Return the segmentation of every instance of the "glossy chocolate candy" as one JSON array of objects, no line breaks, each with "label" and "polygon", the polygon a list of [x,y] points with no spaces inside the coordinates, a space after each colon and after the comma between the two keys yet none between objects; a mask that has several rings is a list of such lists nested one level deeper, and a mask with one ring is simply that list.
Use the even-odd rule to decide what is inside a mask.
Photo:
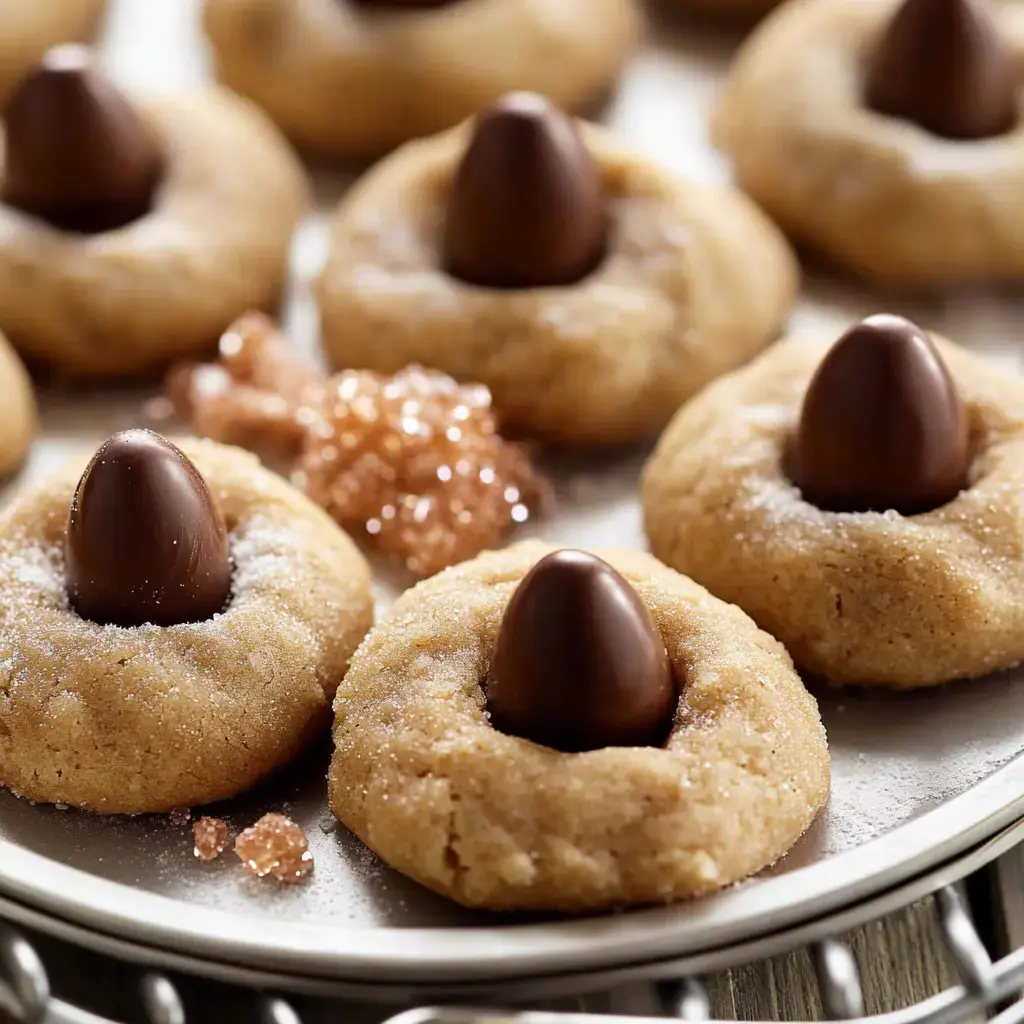
[{"label": "glossy chocolate candy", "polygon": [[610,565],[588,552],[561,549],[541,559],[519,583],[506,609],[485,689],[492,723],[497,730],[570,753],[612,746],[649,746],[662,744],[668,735],[677,701],[677,690],[662,637],[637,592]]},{"label": "glossy chocolate candy", "polygon": [[937,135],[954,139],[979,139],[1004,134],[1015,125],[1018,115],[1018,84],[1011,48],[1001,35],[988,0],[905,0],[885,29],[869,59],[865,92],[866,105],[884,114],[912,121]]},{"label": "glossy chocolate candy", "polygon": [[148,430],[131,430],[111,436],[97,451],[80,480],[71,505],[66,541],[66,584],[71,605],[83,617],[102,624],[133,626],[149,622],[164,626],[205,620],[224,608],[230,596],[231,567],[225,523],[205,481],[193,463],[175,445]]},{"label": "glossy chocolate candy", "polygon": [[86,49],[68,44],[51,50],[36,69],[28,74],[10,100],[5,113],[6,153],[0,199],[65,231],[91,233],[116,229],[149,213],[162,173],[163,158],[152,133],[118,89],[93,67]]},{"label": "glossy chocolate candy", "polygon": [[884,314],[867,318],[849,330],[829,351],[809,384],[790,456],[790,473],[808,502],[830,511],[896,511],[908,515],[935,509],[953,499],[968,483],[969,442],[967,418],[963,402],[937,349],[924,331],[901,317]]},{"label": "glossy chocolate candy", "polygon": [[581,140],[574,121],[539,94],[513,92],[481,113],[450,190],[444,239],[444,263],[450,274],[474,285],[510,289],[569,285],[576,283],[597,267],[604,255],[608,228],[606,200],[597,168]]}]

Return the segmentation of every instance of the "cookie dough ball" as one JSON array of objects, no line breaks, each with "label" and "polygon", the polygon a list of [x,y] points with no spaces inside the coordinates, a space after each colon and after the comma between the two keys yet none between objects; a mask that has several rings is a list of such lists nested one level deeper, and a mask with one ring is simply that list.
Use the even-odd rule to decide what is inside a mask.
[{"label": "cookie dough ball", "polygon": [[335,753],[329,776],[331,810],[383,859],[421,883],[466,905],[498,910],[582,911],[672,900],[711,892],[770,865],[792,847],[828,797],[828,752],[818,712],[784,649],[741,612],[642,553],[557,552],[530,541],[453,567],[408,591],[362,644],[335,702]]},{"label": "cookie dough ball", "polygon": [[1024,652],[1024,381],[898,317],[877,316],[856,325],[830,349],[814,340],[785,340],[746,368],[713,384],[678,412],[643,472],[644,521],[653,554],[744,610],[787,646],[798,666],[837,683],[910,689],[986,674],[1019,663]]},{"label": "cookie dough ball", "polygon": [[1024,120],[1020,119],[1019,70],[1024,57],[1024,22],[1009,3],[995,0],[795,0],[776,11],[742,47],[713,115],[712,139],[732,160],[737,181],[794,239],[875,284],[891,288],[926,290],[969,281],[1018,281],[1024,274],[1024,216],[1015,198],[1024,175]]},{"label": "cookie dough ball", "polygon": [[59,47],[25,79],[6,108],[5,162],[0,180],[0,326],[25,357],[76,374],[115,376],[151,371],[173,359],[210,346],[234,318],[249,308],[275,305],[284,279],[292,232],[307,199],[303,169],[269,121],[248,103],[221,91],[144,104],[128,99],[96,70],[81,47]]},{"label": "cookie dough ball", "polygon": [[20,497],[0,518],[0,784],[30,800],[61,803],[106,813],[162,812],[235,796],[297,756],[326,727],[335,690],[372,619],[369,568],[348,537],[318,508],[246,453],[210,442],[180,441],[177,446],[147,431],[130,431],[106,441],[82,475],[81,460]]},{"label": "cookie dough ball", "polygon": [[0,51],[0,105],[4,105],[21,79],[51,47],[63,43],[88,41],[97,29],[106,9],[107,0],[6,0],[0,0],[0,38],[4,39]]},{"label": "cookie dough ball", "polygon": [[596,127],[577,125],[540,96],[514,93],[493,105],[472,125],[405,146],[367,174],[342,201],[331,223],[331,254],[316,286],[325,346],[334,365],[394,372],[411,362],[437,367],[462,380],[487,384],[505,429],[530,437],[563,442],[610,443],[639,439],[658,431],[687,397],[718,375],[743,363],[778,334],[790,311],[797,283],[795,260],[780,233],[749,200],[735,191],[694,185],[669,174]]},{"label": "cookie dough ball", "polygon": [[22,462],[32,442],[36,429],[36,408],[33,388],[29,376],[20,360],[4,336],[0,333],[0,406],[4,411],[0,421],[0,476],[7,474]]},{"label": "cookie dough ball", "polygon": [[466,119],[510,89],[531,89],[570,109],[581,110],[608,89],[635,48],[640,20],[636,0],[463,0],[417,5],[348,0],[206,0],[205,24],[220,81],[261,105],[293,141],[305,149],[340,158],[373,158],[412,138],[435,133]]}]

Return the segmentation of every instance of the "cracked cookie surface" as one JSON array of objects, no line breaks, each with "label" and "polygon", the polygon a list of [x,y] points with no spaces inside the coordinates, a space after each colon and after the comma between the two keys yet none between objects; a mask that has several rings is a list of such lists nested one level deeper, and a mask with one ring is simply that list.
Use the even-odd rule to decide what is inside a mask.
[{"label": "cracked cookie surface", "polygon": [[932,336],[966,405],[972,457],[968,488],[938,509],[906,517],[894,512],[825,512],[805,501],[782,467],[808,385],[828,346],[804,339],[783,341],[746,368],[715,383],[679,411],[644,470],[642,488],[646,532],[655,556],[742,608],[786,646],[800,667],[839,683],[908,689],[984,675],[1024,660],[1024,380],[952,344]]},{"label": "cracked cookie surface", "polygon": [[665,901],[707,893],[762,869],[790,850],[828,797],[829,772],[826,742],[815,701],[804,688],[785,650],[741,612],[641,552],[599,552],[636,589],[660,631],[682,690],[671,734],[664,747],[618,747],[566,754],[495,730],[489,722],[482,689],[507,603],[517,584],[550,547],[529,541],[447,570],[407,592],[361,646],[335,701],[335,752],[329,776],[331,807],[336,816],[385,861],[421,883],[466,905],[489,908],[579,911]]},{"label": "cracked cookie surface", "polygon": [[0,784],[28,799],[72,805],[106,813],[159,812],[228,798],[248,788],[301,752],[329,721],[331,699],[355,649],[373,620],[368,566],[347,536],[319,509],[247,453],[210,442],[176,442],[202,473],[225,515],[234,567],[233,595],[225,611],[203,622],[172,626],[106,627],[81,618],[68,608],[62,551],[69,506],[85,457],[24,494],[0,517]]}]

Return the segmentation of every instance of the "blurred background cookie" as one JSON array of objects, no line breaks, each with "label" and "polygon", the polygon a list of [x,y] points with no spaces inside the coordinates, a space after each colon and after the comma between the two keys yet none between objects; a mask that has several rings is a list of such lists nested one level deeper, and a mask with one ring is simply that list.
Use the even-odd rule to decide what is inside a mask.
[{"label": "blurred background cookie", "polygon": [[62,43],[87,41],[93,36],[106,10],[108,0],[0,0],[0,106],[4,105],[20,80],[51,47]]},{"label": "blurred background cookie", "polygon": [[640,21],[636,0],[459,0],[425,3],[338,0],[206,0],[205,24],[219,80],[260,104],[289,136],[304,149],[334,157],[374,158],[413,137],[431,134],[459,123],[511,89],[533,89],[574,112],[595,101],[613,84],[635,47]]}]

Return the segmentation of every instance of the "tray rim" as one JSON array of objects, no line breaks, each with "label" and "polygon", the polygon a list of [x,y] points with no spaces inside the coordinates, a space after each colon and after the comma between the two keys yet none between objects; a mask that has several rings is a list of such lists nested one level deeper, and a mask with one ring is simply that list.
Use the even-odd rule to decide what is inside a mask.
[{"label": "tray rim", "polygon": [[257,968],[210,960],[134,943],[120,937],[97,932],[0,897],[0,919],[34,929],[52,937],[134,964],[141,969],[168,969],[253,988],[275,987],[281,991],[327,998],[360,999],[381,1004],[459,998],[505,998],[515,1001],[584,993],[633,982],[666,980],[709,973],[781,954],[838,933],[844,933],[896,911],[943,888],[1003,856],[1024,841],[1024,817],[980,844],[882,893],[797,926],[738,944],[699,952],[690,956],[564,975],[545,975],[464,985],[453,984],[386,985],[296,974],[270,974]]},{"label": "tray rim", "polygon": [[446,928],[352,928],[336,923],[310,924],[218,910],[104,879],[22,848],[10,840],[0,840],[0,895],[97,931],[167,950],[287,973],[371,982],[427,983],[493,981],[533,975],[562,974],[668,959],[755,939],[794,926],[879,893],[956,856],[1024,816],[1024,753],[1019,754],[979,783],[879,837],[807,867],[763,880],[756,886],[741,885],[693,902],[587,918],[538,923]]}]

